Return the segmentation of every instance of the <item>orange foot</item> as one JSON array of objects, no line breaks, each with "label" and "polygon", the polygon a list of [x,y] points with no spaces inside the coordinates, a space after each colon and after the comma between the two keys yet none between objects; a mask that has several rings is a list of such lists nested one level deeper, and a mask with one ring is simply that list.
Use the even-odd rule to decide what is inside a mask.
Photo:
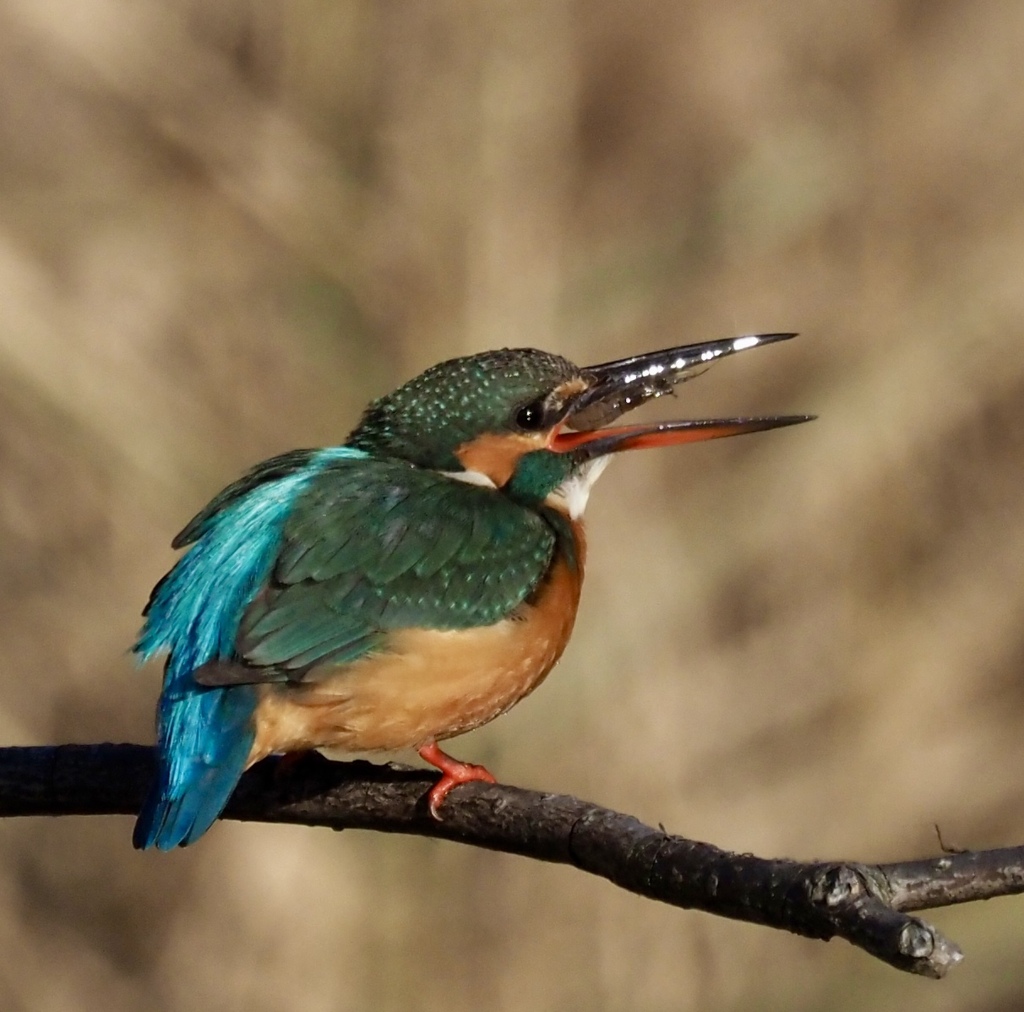
[{"label": "orange foot", "polygon": [[428,801],[429,810],[433,818],[441,822],[439,807],[452,789],[461,784],[474,781],[496,783],[494,776],[483,766],[463,763],[448,755],[440,749],[435,742],[421,747],[418,751],[419,756],[442,771],[442,776],[429,792]]}]

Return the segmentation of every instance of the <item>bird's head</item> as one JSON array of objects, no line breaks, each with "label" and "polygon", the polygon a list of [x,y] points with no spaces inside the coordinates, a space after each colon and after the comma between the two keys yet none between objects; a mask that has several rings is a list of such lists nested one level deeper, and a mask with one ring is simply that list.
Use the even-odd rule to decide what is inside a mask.
[{"label": "bird's head", "polygon": [[765,334],[722,340],[652,352],[595,366],[580,367],[561,357],[533,349],[503,349],[441,362],[369,406],[347,443],[376,456],[397,458],[476,484],[493,487],[526,504],[537,504],[552,496],[574,519],[582,513],[589,490],[612,454],[627,449],[672,445],[771,429],[810,420],[811,415],[676,421],[629,426],[604,427],[627,411],[671,391],[679,383],[700,374],[716,359],[753,347],[790,338],[794,334]]}]

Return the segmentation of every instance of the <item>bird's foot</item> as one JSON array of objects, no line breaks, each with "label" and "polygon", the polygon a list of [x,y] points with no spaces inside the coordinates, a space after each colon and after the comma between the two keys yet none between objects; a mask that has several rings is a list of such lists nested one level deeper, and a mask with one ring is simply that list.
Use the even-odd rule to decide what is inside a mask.
[{"label": "bird's foot", "polygon": [[442,776],[431,789],[428,795],[428,806],[431,816],[436,820],[441,821],[439,809],[449,792],[458,785],[474,781],[497,783],[495,778],[484,766],[460,762],[443,752],[435,742],[421,747],[418,751],[419,756],[427,762],[441,770]]}]

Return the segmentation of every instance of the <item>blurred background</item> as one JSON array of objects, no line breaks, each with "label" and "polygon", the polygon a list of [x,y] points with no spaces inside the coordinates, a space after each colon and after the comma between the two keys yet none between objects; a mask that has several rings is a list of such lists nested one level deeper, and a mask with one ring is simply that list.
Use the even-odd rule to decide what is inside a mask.
[{"label": "blurred background", "polygon": [[[757,330],[801,330],[799,340],[729,360],[648,416],[817,411],[813,426],[619,460],[591,499],[589,577],[575,639],[551,680],[513,712],[453,748],[513,784],[577,794],[724,847],[776,856],[893,860],[937,853],[936,823],[949,846],[976,848],[1024,842],[1024,6],[1015,0],[788,0],[397,2],[362,0],[0,0],[0,739],[4,744],[151,740],[159,666],[136,671],[128,653],[149,588],[173,561],[169,539],[212,494],[258,459],[294,447],[342,442],[365,403],[439,359],[504,345],[536,345],[584,362]],[[653,904],[570,870],[430,841],[225,823],[184,853],[132,852],[129,818],[63,819],[0,823],[0,1007],[13,1010],[762,1010],[1009,1010],[1024,1007],[1024,901],[1008,899],[932,915],[967,949],[968,960],[943,984],[902,976],[855,951]]]}]

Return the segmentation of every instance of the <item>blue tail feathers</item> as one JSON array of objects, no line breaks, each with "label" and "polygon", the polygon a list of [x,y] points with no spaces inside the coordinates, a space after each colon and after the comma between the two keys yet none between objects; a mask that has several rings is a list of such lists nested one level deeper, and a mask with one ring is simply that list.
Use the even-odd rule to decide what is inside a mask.
[{"label": "blue tail feathers", "polygon": [[140,849],[155,847],[163,851],[192,843],[202,835],[220,815],[245,768],[254,738],[253,715],[258,701],[255,686],[244,685],[229,688],[195,689],[180,697],[161,701],[160,757],[157,778],[141,811],[134,830],[133,845]]},{"label": "blue tail feathers", "polygon": [[137,820],[132,842],[138,849],[184,847],[199,838],[220,815],[247,764],[255,734],[254,718],[259,690],[253,685],[205,688],[194,681],[193,672],[205,662],[233,657],[237,633],[244,611],[270,574],[278,551],[285,522],[295,502],[312,477],[333,459],[364,456],[363,452],[343,447],[312,451],[299,451],[266,462],[222,493],[185,530],[175,545],[195,542],[153,591],[135,651],[143,662],[164,651],[168,654],[163,690],[158,709],[158,774]]}]

